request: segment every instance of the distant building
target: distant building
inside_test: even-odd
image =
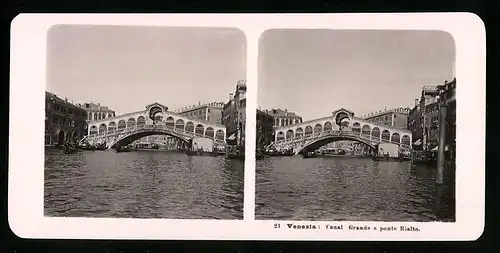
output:
[[[45,145],[54,144],[62,145],[67,141],[83,138],[87,132],[86,127],[87,112],[81,106],[70,103],[67,99],[63,99],[52,93],[46,91],[45,122]]]
[[[264,112],[270,115],[274,118],[274,127],[279,127],[284,126],[301,123],[302,121],[302,117],[297,115],[293,112],[290,112],[286,109],[281,109],[277,109],[265,110]]]
[[[402,129],[407,129],[408,114],[409,114],[411,108],[404,107],[399,107],[401,108],[386,109],[371,113],[364,116],[362,118],[370,122]]]
[[[226,143],[233,145],[244,145],[245,141],[245,134],[246,112],[246,84],[243,82],[239,82],[237,86],[234,94],[232,93],[229,94],[229,101],[223,106],[222,113],[222,123],[226,128]]]
[[[174,112],[192,119],[197,120],[203,120],[208,122],[212,124],[222,124],[222,111],[224,106],[224,102],[218,102],[202,103],[200,102],[196,105],[194,105],[172,111]]]
[[[115,111],[111,110],[107,106],[103,106],[99,103],[98,103],[88,102],[90,103],[79,104],[80,107],[84,109],[87,113],[87,120],[90,121],[103,119],[113,117],[115,116]]]
[[[410,111],[408,117],[407,127],[408,129],[412,134],[412,140],[420,140],[419,142],[415,142],[413,146],[413,148],[417,150],[421,150],[421,141],[423,133],[422,126],[422,120],[419,99],[415,99],[415,105]]]
[[[269,145],[275,139],[274,134],[274,125],[275,121],[274,117],[263,111],[259,110],[257,110],[256,117],[256,148],[263,148]]]

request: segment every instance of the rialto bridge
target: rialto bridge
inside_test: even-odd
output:
[[[88,127],[88,135],[82,140],[91,144],[105,143],[108,148],[112,148],[117,144],[126,145],[140,138],[150,135],[168,135],[176,137],[185,142],[189,142],[192,139],[197,137],[204,138],[209,138],[215,141],[216,144],[224,146],[226,139],[226,130],[225,126],[192,119],[169,111],[167,107],[158,103],[154,103],[146,106],[146,110],[125,114],[103,119],[90,121],[87,123]]]
[[[296,155],[304,150],[313,151],[328,143],[341,140],[351,140],[363,143],[372,148],[376,148],[376,145],[380,143],[394,143],[399,145],[402,150],[411,150],[412,136],[410,130],[400,129],[384,125],[377,124],[354,116],[354,113],[343,108],[333,112],[331,116],[303,122],[296,124],[279,127],[275,129],[275,141],[268,147],[279,150],[288,149],[293,149]]]

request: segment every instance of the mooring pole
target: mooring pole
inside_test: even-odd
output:
[[[439,104],[439,114],[440,112],[439,121],[439,144],[438,149],[437,166],[436,183],[439,184],[443,184],[444,159],[446,140],[446,123],[447,109],[447,105],[443,104]]]

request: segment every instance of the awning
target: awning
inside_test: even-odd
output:
[[[438,151],[439,145],[435,147],[430,151]],[[445,151],[448,151],[449,150],[448,146],[445,146]]]
[[[234,133],[226,139],[231,140],[235,140],[236,138],[236,134]]]
[[[413,145],[420,145],[422,143],[421,140],[422,139],[417,139],[419,140],[415,141]]]

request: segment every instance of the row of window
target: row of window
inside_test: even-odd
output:
[[[55,111],[63,113],[73,114],[74,116],[81,117],[86,117],[86,112],[82,110],[73,110],[73,108],[63,105],[54,102],[52,103],[46,103],[46,106],[49,110],[52,109]]]
[[[88,112],[88,116],[87,119],[90,120],[99,120],[107,118],[114,117],[115,115],[115,113],[113,112]]]

